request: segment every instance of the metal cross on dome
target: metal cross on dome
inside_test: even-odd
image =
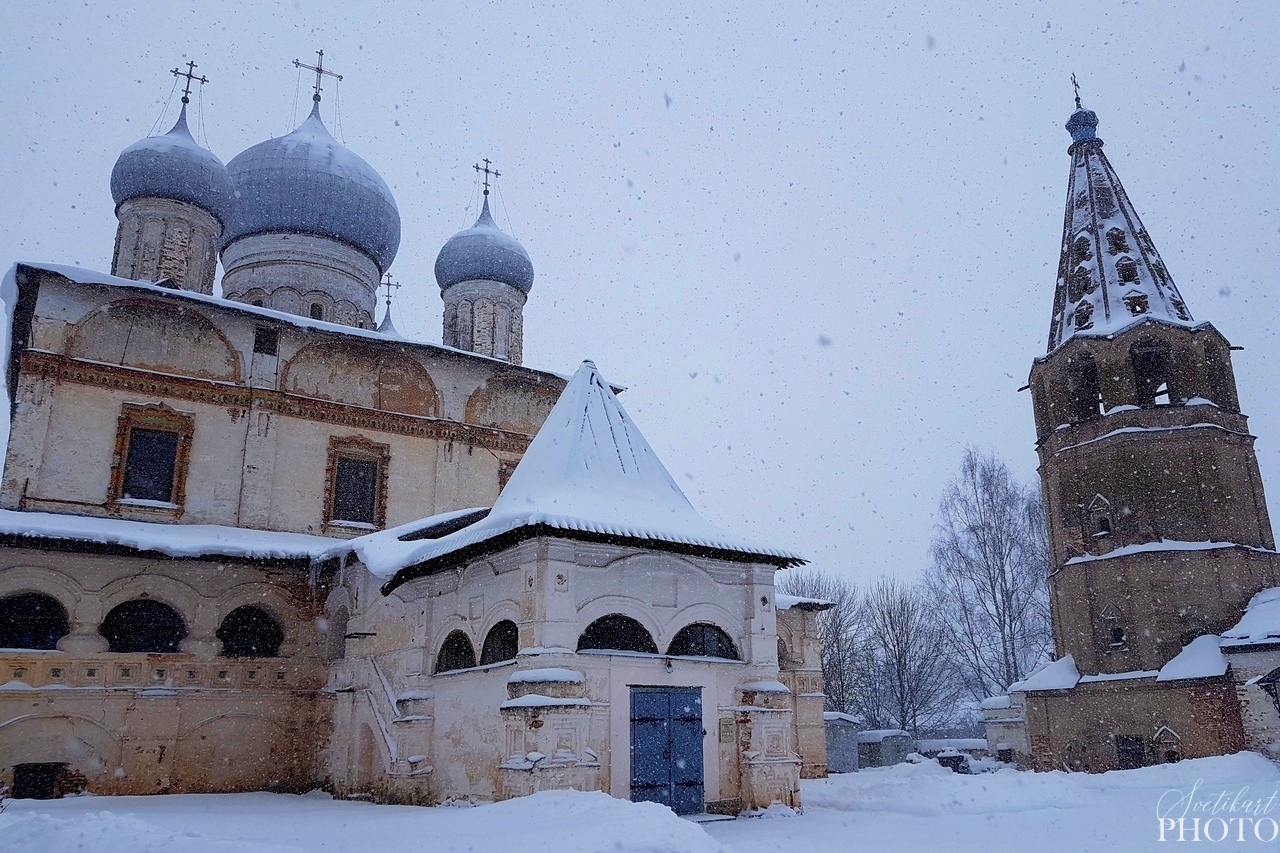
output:
[[[199,66],[193,61],[187,61],[188,69],[184,72],[177,68],[171,70],[171,74],[177,77],[182,77],[186,78],[182,99],[181,100],[183,104],[190,104],[189,96],[191,92],[191,86],[192,82],[197,82],[202,85],[208,82],[207,77],[193,75],[194,68]]]
[[[389,271],[380,285],[386,288],[386,304],[389,310],[392,300],[392,290],[393,288],[397,289],[401,287],[401,284],[392,281]]]
[[[318,58],[317,64],[313,66],[301,62],[297,59],[293,60],[293,63],[296,68],[305,69],[312,71],[316,74],[316,81],[314,85],[313,101],[319,102],[322,99],[320,94],[322,90],[321,82],[324,75],[333,77],[340,82],[343,78],[342,75],[323,68],[323,58],[324,54],[323,50],[317,50]]]
[[[1075,94],[1075,105],[1077,110],[1083,109],[1080,96],[1080,88],[1075,74],[1072,72],[1071,79]]]
[[[484,166],[482,167],[477,163],[473,168],[479,173],[484,173],[483,195],[488,196],[490,191],[489,176],[499,177],[501,173],[495,169],[490,169],[491,160],[487,158],[483,160]]]

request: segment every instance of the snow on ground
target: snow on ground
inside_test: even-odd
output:
[[[597,793],[553,792],[476,808],[418,808],[270,794],[98,797],[10,802],[0,818],[0,851],[174,853],[282,853],[286,851],[518,851],[664,853],[885,850],[978,851],[1025,849],[1040,851],[1136,851],[1165,849],[1177,836],[1173,829],[1161,843],[1158,809],[1170,818],[1186,817],[1188,842],[1194,818],[1227,820],[1210,830],[1213,840],[1227,826],[1231,835],[1213,848],[1239,850],[1275,848],[1280,841],[1261,842],[1251,834],[1257,817],[1265,841],[1280,818],[1280,768],[1255,753],[1096,775],[1020,772],[1009,769],[973,776],[956,775],[933,762],[867,770],[802,783],[804,815],[776,806],[762,816],[697,825],[653,804],[632,804]],[[1237,820],[1243,820],[1244,842],[1237,840]]]

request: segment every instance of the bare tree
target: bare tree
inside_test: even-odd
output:
[[[906,584],[894,578],[882,577],[867,593],[862,611],[868,639],[868,664],[860,681],[868,692],[863,699],[868,711],[876,711],[877,726],[891,725],[913,732],[945,725],[953,717],[958,690],[954,670],[948,657],[941,653],[944,634],[933,603],[920,586]]]
[[[857,687],[855,681],[859,674],[858,665],[860,654],[859,614],[861,603],[857,586],[851,579],[815,569],[789,571],[780,577],[778,588],[781,593],[832,602],[834,606],[820,613],[817,620],[821,649],[821,661],[826,695],[825,710],[848,713],[857,713]]]
[[[1037,491],[1018,482],[1001,459],[967,448],[959,474],[948,485],[940,502],[938,528],[931,547],[932,563],[925,580],[945,630],[945,643],[965,687],[976,700],[1001,693],[1012,683],[1024,677],[1050,650],[1047,584],[1048,552],[1043,510]]]

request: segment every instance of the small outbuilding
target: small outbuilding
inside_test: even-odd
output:
[[[896,729],[864,730],[857,735],[859,767],[864,768],[891,766],[905,761],[907,755],[917,750],[915,740],[908,732]]]
[[[859,730],[861,722],[857,718],[843,712],[824,712],[823,716],[827,753],[827,769],[829,773],[839,773],[856,772],[859,768]]]

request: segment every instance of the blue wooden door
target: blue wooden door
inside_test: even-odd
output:
[[[704,808],[702,703],[700,688],[633,688],[631,694],[631,800],[666,804],[678,814],[700,813]]]

